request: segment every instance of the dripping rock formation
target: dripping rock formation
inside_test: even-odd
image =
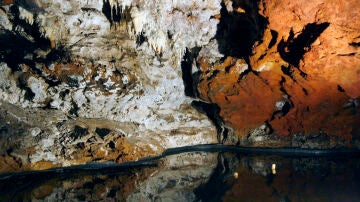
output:
[[[359,112],[360,80],[360,35],[359,6],[356,0],[341,2],[321,0],[310,1],[268,0],[251,1],[247,0],[190,0],[186,1],[88,0],[51,1],[41,0],[2,0],[0,11],[0,172],[35,170],[83,164],[95,161],[127,162],[161,154],[165,149],[193,145],[218,143],[254,147],[290,147],[328,149],[342,147],[360,148],[360,116]]]

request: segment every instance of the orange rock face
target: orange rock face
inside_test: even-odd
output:
[[[270,146],[300,146],[310,138],[319,138],[317,144],[308,147],[329,148],[336,146],[349,146],[358,141],[360,122],[359,106],[360,86],[360,57],[359,53],[360,31],[360,7],[356,0],[344,2],[319,0],[310,2],[305,0],[297,1],[271,1],[263,0],[258,4],[259,14],[268,20],[266,27],[258,40],[253,44],[251,55],[242,55],[248,62],[249,68],[243,59],[239,59],[230,54],[223,62],[213,63],[208,62],[207,58],[198,58],[202,73],[199,80],[198,89],[201,98],[209,102],[216,103],[221,109],[219,114],[226,125],[233,129],[234,133],[239,139],[233,143],[242,143],[259,128],[263,129],[261,144],[267,146],[269,142],[276,142]],[[243,5],[234,3],[234,9],[244,7],[246,12],[240,15],[228,14],[230,16],[249,18],[254,15]],[[296,138],[301,135],[302,140]]]
[[[305,0],[295,1],[283,1],[278,0],[274,1],[264,1],[266,7],[261,8],[261,14],[265,16],[269,19],[269,24],[268,29],[274,30],[279,33],[278,42],[281,38],[286,39],[292,29],[295,34],[301,32],[308,23],[329,23],[329,26],[323,31],[305,54],[300,68],[306,73],[318,78],[319,77],[330,82],[342,86],[351,98],[357,98],[360,94],[360,59],[359,54],[360,32],[360,26],[359,15],[360,7],[357,0],[353,0],[344,2],[340,1],[334,1],[318,0],[310,2]]]

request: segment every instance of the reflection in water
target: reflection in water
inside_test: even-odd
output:
[[[358,158],[327,158],[323,157],[311,158],[288,158],[276,156],[254,156],[250,155],[244,156],[240,154],[228,153],[221,153],[218,159],[219,163],[210,177],[208,183],[203,184],[194,190],[199,199],[203,201],[284,201],[360,201],[360,174],[359,170],[360,166],[360,162]],[[273,164],[276,164],[276,174],[273,174]],[[234,177],[234,173],[238,174],[237,178]]]
[[[272,155],[263,156],[226,152],[189,152],[164,157],[144,166],[130,167],[107,167],[100,169],[65,169],[56,170],[51,172],[35,173],[24,175],[0,175],[0,201],[36,201],[40,200],[53,201],[183,201],[315,201],[360,201],[360,159],[356,157],[337,158],[321,157],[312,158],[308,157],[284,157]]]

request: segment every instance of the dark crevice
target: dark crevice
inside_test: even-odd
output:
[[[240,73],[239,77],[238,78],[237,83],[240,83],[242,79],[244,79],[249,73],[253,73],[254,75],[259,76],[259,72],[253,70],[249,57],[244,57],[246,58],[243,58],[248,66],[248,69],[247,69]]]
[[[350,46],[359,47],[360,46],[360,42],[353,42],[349,43]]]
[[[145,34],[141,32],[140,34],[136,36],[136,43],[137,47],[141,46],[147,39],[144,35]]]
[[[69,114],[73,116],[78,117],[79,115],[78,114],[79,108],[75,101],[72,100],[71,103],[72,107],[69,111]]]
[[[266,134],[273,134],[274,130],[270,123],[268,122],[270,121],[265,121],[266,129],[267,129]]]
[[[44,103],[44,106],[40,107],[42,109],[47,110],[45,109],[50,110],[56,109],[51,106],[51,102],[54,100],[50,98],[47,98]]]
[[[206,80],[211,80],[216,78],[217,74],[220,73],[220,70],[214,70],[210,76],[206,78],[208,79]]]
[[[113,188],[108,192],[106,197],[111,198],[116,198],[116,194],[118,190],[114,188]],[[83,201],[85,201],[84,199]]]
[[[302,87],[302,91],[303,91],[305,95],[308,95],[308,92],[306,88]]]
[[[225,143],[229,136],[229,128],[228,128],[224,126],[223,125],[220,135],[218,135],[218,141],[223,144]]]
[[[64,77],[64,82],[68,84],[71,88],[72,87],[78,88],[79,87],[79,83],[78,80],[71,77],[67,75],[65,76]]]
[[[82,7],[81,10],[85,12],[95,12],[98,11],[94,8],[86,7]]]
[[[110,25],[111,27],[113,23],[112,19],[112,15],[111,6],[109,0],[103,0],[103,3],[102,12],[110,23]]]
[[[116,8],[115,5],[112,9],[112,21],[115,22],[119,23],[121,19],[121,12],[118,2]]]
[[[111,131],[111,130],[106,128],[96,128],[95,131],[103,140]]]
[[[6,154],[9,156],[11,156],[12,151],[13,153],[13,148],[10,148],[6,150]]]
[[[217,32],[215,36],[218,42],[219,51],[226,56],[231,56],[239,58],[245,58],[251,55],[253,46],[255,42],[261,40],[265,29],[268,23],[267,19],[259,14],[258,13],[258,0],[254,1],[237,1],[233,0],[233,7],[240,7],[245,9],[247,11],[244,13],[232,12],[228,12],[224,2],[220,3],[222,7],[220,11],[221,17],[220,22],[217,27]]]
[[[286,42],[283,38],[279,43],[277,48],[280,55],[285,61],[298,68],[299,68],[299,65],[300,61],[305,53],[310,50],[311,46],[311,45],[330,24],[330,23],[326,22],[318,24],[316,23],[310,23],[305,26],[301,32],[301,33],[296,36],[295,35],[293,30],[290,30],[289,36]]]
[[[103,3],[102,12],[105,16],[109,22],[111,28],[114,24],[115,23],[120,23],[123,19],[125,22],[129,22],[131,17],[130,10],[131,10],[130,7],[126,7],[124,8],[117,3],[117,5],[112,7],[109,0],[103,0]]]
[[[285,102],[284,107],[283,105],[282,110],[283,116],[284,116],[289,112],[292,107],[292,104],[288,102]]]
[[[260,56],[258,60],[259,61],[263,59],[267,54],[266,52],[261,55]]]
[[[39,59],[39,62],[43,62],[44,63],[48,66],[53,63],[55,62],[60,63],[70,63],[71,61],[71,57],[68,49],[63,45],[59,45],[55,48],[57,49],[53,49],[46,55],[46,59]]]
[[[65,90],[60,92],[59,95],[60,99],[64,100],[64,99],[66,96],[67,95],[71,92],[70,91],[69,89],[65,89]]]
[[[192,73],[193,64],[199,53],[201,49],[200,47],[195,47],[191,49],[186,49],[183,59],[181,62],[182,78],[184,83],[185,91],[185,95],[191,97],[195,98],[197,95],[197,88],[196,88],[199,75],[195,74]]]
[[[345,92],[345,90],[339,85],[337,85],[337,90],[340,92]]]
[[[21,89],[25,91],[24,98],[27,100],[32,101],[35,96],[35,93],[33,92],[32,91],[27,85],[26,79],[27,81],[27,76],[24,74],[22,75],[18,78],[17,86]]]
[[[276,110],[271,116],[270,122],[271,121],[275,119],[275,118],[279,118],[284,116],[289,112],[292,107],[293,107],[291,103],[286,101],[284,105],[280,110]]]
[[[246,76],[247,75],[251,72],[255,74],[256,75],[258,75],[256,71],[254,71],[250,68],[250,64],[249,67],[249,68],[242,72],[242,74],[241,72],[237,81],[237,83],[240,83],[242,79],[244,79]]]
[[[341,56],[353,56],[357,54],[354,52],[352,53],[338,54],[336,55]]]
[[[79,142],[81,143],[77,143],[75,148],[81,150],[85,149],[85,143],[83,142]]]
[[[24,98],[27,100],[32,101],[35,96],[35,95],[29,87],[25,87],[21,89],[25,90]]]
[[[119,154],[115,160],[115,162],[119,162],[119,160],[126,154],[122,153],[120,154]]]
[[[232,64],[226,67],[225,68],[225,72],[228,73],[229,73],[229,72],[231,68],[232,67],[234,66]]]
[[[58,85],[62,82],[61,81],[56,79],[55,76],[51,76],[50,78],[52,79],[46,78],[45,77],[45,82],[50,86],[48,87],[53,87]]]
[[[111,149],[115,149],[115,145],[116,146],[114,142],[112,141],[111,140],[108,144],[108,145]]]
[[[213,103],[207,103],[199,101],[194,101],[191,103],[192,107],[193,107],[200,112],[206,114],[211,121],[214,125],[216,127],[217,131],[218,142],[220,143],[225,141],[228,131],[222,126],[224,126],[224,122],[222,118],[221,118],[219,114],[220,112],[220,108],[217,104]],[[224,134],[225,132],[225,136]]]
[[[275,45],[277,41],[278,36],[278,32],[274,30],[270,30],[272,37],[270,42],[268,46],[269,49]]]
[[[282,65],[281,68],[282,72],[289,77],[294,81],[296,81],[293,75],[294,71],[291,67]]]
[[[169,40],[172,40],[173,36],[173,34],[169,31],[168,30],[167,35]]]
[[[294,106],[293,102],[291,101],[291,97],[287,92],[284,86],[284,84],[286,81],[285,76],[284,78],[282,75],[281,80],[279,83],[281,87],[280,86],[280,91],[284,93],[286,95],[287,99],[281,109],[274,111],[270,118],[270,121],[274,120],[276,118],[280,118],[284,116],[289,113],[289,112]]]
[[[284,94],[288,96],[288,100],[290,97],[290,95],[289,95],[284,87],[284,84],[286,81],[285,77],[281,76],[281,79],[279,83],[281,87],[280,86],[280,91],[284,93]]]
[[[307,74],[301,70],[299,68],[300,73],[300,77],[301,76],[306,79],[307,78]]]
[[[79,139],[83,137],[88,133],[88,129],[87,128],[83,128],[77,125],[76,124],[73,131],[70,135],[70,137],[74,140],[75,140]]]

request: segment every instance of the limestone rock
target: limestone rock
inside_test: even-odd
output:
[[[211,17],[219,12],[220,0],[175,2],[171,1],[103,1],[99,0],[85,1],[78,0],[49,2],[44,0],[35,1],[6,1],[1,3],[0,18],[0,70],[1,116],[3,121],[8,119],[13,120],[9,125],[5,123],[7,132],[0,138],[2,153],[6,165],[1,171],[40,169],[56,166],[65,166],[81,164],[91,161],[113,161],[117,162],[134,161],[140,158],[157,155],[168,148],[199,144],[216,143],[216,129],[203,113],[199,112],[191,106],[192,98],[185,96],[180,63],[186,49],[207,44],[215,34],[218,20]],[[16,140],[21,143],[15,147],[11,142]],[[13,129],[17,124],[21,126],[21,131]],[[41,129],[40,134],[32,128]]]

